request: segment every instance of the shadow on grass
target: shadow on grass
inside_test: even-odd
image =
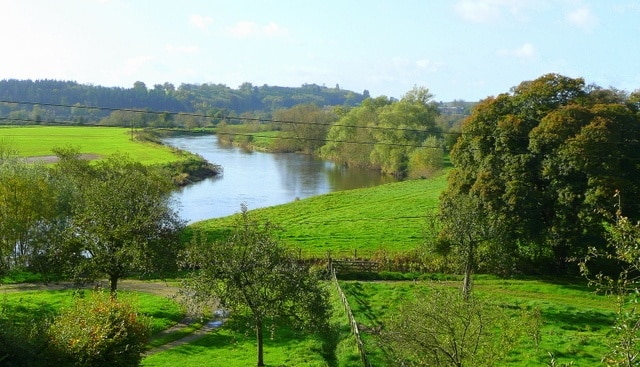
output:
[[[615,315],[612,313],[608,313],[591,310],[563,309],[552,308],[541,311],[545,321],[558,327],[564,330],[576,330],[581,331],[592,330],[596,331],[605,328],[610,328],[614,325],[615,319]]]
[[[343,291],[353,300],[355,300],[355,304],[350,305],[354,314],[357,313],[362,319],[362,315],[371,322],[374,326],[381,325],[382,322],[370,304],[368,295],[364,291],[363,284],[359,282],[355,282],[353,283],[346,283],[342,285]]]
[[[325,330],[319,335],[322,341],[322,349],[321,354],[323,358],[329,367],[337,367],[338,365],[337,347],[341,340],[341,329],[340,325],[336,324],[332,324]]]

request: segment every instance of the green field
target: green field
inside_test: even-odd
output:
[[[265,361],[270,365],[317,367],[338,364],[344,367],[360,367],[359,356],[341,305],[332,286],[332,302],[335,311],[331,322],[333,326],[330,333],[323,337],[283,328],[265,338]],[[245,366],[255,364],[255,336],[247,320],[240,317],[228,321],[219,329],[188,344],[151,355],[143,360],[143,366]],[[69,306],[77,295],[73,290],[56,290],[22,291],[13,289],[9,291],[0,289],[0,318],[6,318],[18,323],[30,323],[34,318],[46,318],[54,316],[63,308]],[[156,333],[173,325],[184,316],[184,312],[178,304],[166,297],[142,292],[121,291],[118,296],[132,301],[142,313],[151,318],[152,333]],[[161,340],[167,342],[186,335],[185,331],[193,332],[195,328],[188,328]],[[159,346],[159,339],[152,338],[151,345],[155,347]],[[85,295],[89,290],[81,291]]]
[[[278,329],[269,337],[265,336],[264,355],[266,366],[324,367],[329,366],[358,367],[362,366],[353,336],[351,335],[347,319],[334,287],[328,284],[331,288],[331,297],[334,313],[331,321],[332,327],[325,336],[311,335],[285,328]],[[143,367],[197,366],[219,366],[240,367],[256,365],[256,347],[255,334],[246,319],[239,318],[229,321],[220,328],[193,342],[146,357],[142,362]]]
[[[58,313],[61,308],[71,306],[74,297],[86,294],[87,290],[78,293],[70,289],[62,290],[30,291],[4,291],[0,287],[0,317],[6,317],[17,323],[24,323],[29,322],[35,317],[50,317]],[[137,306],[140,312],[150,317],[152,333],[156,333],[169,327],[184,317],[184,312],[179,305],[165,297],[142,292],[129,292],[123,291],[118,295]]]
[[[355,190],[337,192],[250,212],[256,219],[268,219],[282,227],[281,240],[305,257],[324,257],[330,252],[333,257],[395,255],[414,249],[424,243],[427,215],[436,211],[439,195],[446,186],[446,173],[431,180],[414,180]],[[504,279],[487,276],[477,276],[474,285],[474,293],[512,311],[539,309],[543,321],[539,346],[525,336],[502,365],[520,367],[549,365],[551,353],[561,363],[571,363],[575,366],[601,365],[600,359],[607,351],[615,315],[615,301],[608,297],[595,295],[583,280],[525,279]],[[170,149],[130,140],[129,130],[120,128],[60,127],[0,127],[0,145],[9,145],[25,156],[49,156],[54,146],[77,146],[82,153],[107,155],[116,151],[125,152],[137,160],[150,164],[176,160]],[[361,366],[354,341],[349,333],[345,315],[334,293],[333,298],[335,335],[327,350],[327,340],[291,330],[278,331],[265,345],[265,362],[272,366]],[[143,360],[143,366],[243,366],[255,364],[255,342],[253,332],[240,318],[208,335],[189,344],[149,356]],[[434,287],[460,287],[458,279],[437,282],[427,281],[395,282],[341,282],[359,324],[371,327],[384,324],[397,311],[403,301],[412,299],[417,292],[427,292]],[[25,323],[34,315],[52,315],[71,302],[71,291],[34,291],[4,292],[0,286],[0,316]],[[184,316],[180,307],[166,298],[142,293],[129,293],[136,301],[142,312],[152,317],[154,333],[166,328]],[[198,222],[190,226],[191,230],[204,230],[214,239],[228,234],[233,224],[233,217]],[[373,365],[385,366],[385,356],[375,343],[376,336],[365,333],[365,342]]]
[[[614,320],[615,303],[612,298],[595,294],[582,280],[501,279],[496,277],[478,276],[475,282],[475,294],[518,314],[519,310],[539,309],[542,317],[541,339],[539,345],[535,345],[529,335],[525,333],[516,348],[500,366],[539,366],[548,365],[551,353],[560,364],[573,362],[573,366],[600,366],[600,358],[606,352]],[[265,362],[271,366],[288,366],[311,367],[329,366],[360,367],[361,363],[346,321],[346,316],[333,288],[330,284],[334,313],[332,321],[333,329],[328,338],[285,329],[277,331],[265,342]],[[255,339],[252,329],[242,317],[228,322],[224,326],[193,342],[146,357],[142,366],[245,366],[255,364]],[[459,280],[443,281],[377,282],[340,281],[340,283],[348,298],[358,323],[370,328],[385,324],[398,310],[402,302],[411,299],[418,293],[427,293],[435,287],[459,288]],[[27,322],[35,316],[53,315],[73,300],[73,292],[69,290],[57,291],[18,291],[4,292],[0,289],[2,316],[20,322]],[[180,306],[165,297],[139,292],[123,292],[121,296],[132,299],[143,313],[152,317],[154,333],[170,326],[183,316]],[[376,345],[376,336],[365,331],[363,335],[368,356],[375,367],[387,365],[383,352]]]
[[[298,251],[304,257],[312,256],[319,257],[326,256],[329,250],[333,257],[352,256],[381,256],[385,254],[395,254],[413,249],[424,243],[426,216],[437,208],[438,197],[446,185],[446,174],[429,180],[413,180],[354,190],[335,192],[269,208],[252,210],[251,215],[258,219],[266,219],[282,227],[282,241]],[[199,222],[191,225],[191,229],[203,229],[214,238],[219,238],[228,232],[233,223],[231,216]]]
[[[595,295],[592,290],[586,286],[586,281],[576,280],[564,281],[510,280],[488,277],[482,277],[475,282],[475,291],[477,296],[482,297],[513,311],[515,316],[519,310],[531,310],[539,308],[542,318],[541,339],[537,347],[532,338],[525,334],[518,345],[500,365],[505,366],[531,367],[548,365],[551,353],[560,364],[573,362],[573,366],[592,366],[601,365],[600,359],[607,351],[607,346],[614,321],[615,301],[611,297]],[[460,287],[461,282],[428,282],[341,282],[341,286],[347,295],[355,317],[360,324],[370,327],[383,324],[398,311],[401,302],[411,299],[416,292],[427,292],[434,287]],[[372,365],[385,365],[383,353],[376,347],[375,336],[364,333],[365,343]]]
[[[177,156],[171,148],[152,143],[142,142],[131,140],[131,130],[125,128],[111,127],[44,126],[32,126],[16,127],[0,126],[0,145],[7,146],[17,151],[20,156],[29,157],[39,157],[53,155],[52,149],[58,147],[71,147],[78,148],[80,153],[105,156],[118,152],[127,154],[133,159],[146,164],[156,164],[177,160]]]

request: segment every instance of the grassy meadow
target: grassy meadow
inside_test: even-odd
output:
[[[27,323],[36,318],[46,318],[56,315],[63,307],[68,307],[72,304],[74,297],[83,297],[89,290],[76,291],[71,289],[59,290],[4,290],[0,286],[0,317],[7,317],[18,323]],[[133,303],[143,315],[150,316],[152,333],[157,333],[171,326],[184,317],[184,310],[176,303],[166,297],[142,292],[121,291],[119,296]]]
[[[266,219],[282,227],[281,240],[305,257],[324,257],[330,252],[333,257],[363,256],[372,257],[397,254],[412,250],[424,243],[427,214],[436,211],[439,195],[446,186],[446,173],[429,180],[414,180],[355,190],[336,192],[263,209],[251,210],[251,215],[258,220]],[[479,275],[474,282],[474,293],[516,313],[520,310],[539,310],[542,322],[540,344],[525,336],[501,366],[549,366],[551,353],[560,364],[571,363],[575,366],[597,366],[607,349],[614,320],[615,302],[609,297],[597,295],[580,279],[561,280],[545,279],[505,279]],[[0,144],[17,150],[21,156],[44,156],[52,154],[51,148],[70,146],[79,148],[81,153],[107,155],[117,151],[126,153],[145,164],[161,163],[177,159],[171,149],[153,144],[130,141],[129,129],[105,127],[39,127],[0,127]],[[333,328],[323,337],[286,329],[265,338],[265,362],[270,366],[292,366],[305,367],[328,366],[354,367],[362,365],[342,307],[334,290],[331,291],[334,311],[332,322]],[[255,335],[242,318],[236,318],[211,333],[190,343],[145,357],[142,366],[246,366],[255,364]],[[374,282],[341,281],[358,323],[372,328],[384,324],[398,311],[401,303],[435,287],[459,287],[461,283],[454,275],[442,281]],[[0,317],[26,323],[35,316],[52,316],[73,300],[73,290],[7,290],[0,286]],[[166,297],[140,292],[123,292],[124,296],[133,299],[143,314],[151,317],[154,334],[168,328],[184,316],[183,308]],[[212,239],[227,235],[234,224],[232,216],[204,221],[190,225],[190,230],[204,230]],[[385,366],[384,353],[375,344],[375,335],[364,333],[368,353],[374,366]],[[156,346],[191,332],[202,325],[198,324],[175,335],[153,340],[151,346]]]
[[[350,331],[343,308],[336,291],[331,285],[327,284],[330,288],[332,305],[334,312],[331,322],[332,327],[323,336],[307,334],[284,327],[271,333],[265,331],[264,357],[266,366],[324,367],[328,366],[357,367],[362,366],[354,338]],[[256,346],[255,335],[249,321],[242,318],[236,318],[228,321],[220,328],[193,342],[151,355],[142,360],[142,366],[147,367],[194,366],[219,366],[242,367],[256,364]]]
[[[175,153],[171,148],[156,144],[131,140],[131,129],[115,127],[41,126],[0,126],[0,146],[7,146],[17,151],[20,156],[29,157],[37,157],[54,155],[52,149],[58,147],[71,147],[78,148],[81,154],[93,154],[99,156],[106,156],[118,152],[127,154],[133,159],[149,165],[168,162],[177,160]]]
[[[388,184],[375,187],[336,192],[262,209],[251,210],[251,215],[257,220],[268,220],[282,227],[283,231],[280,235],[283,241],[300,253],[302,257],[324,257],[330,251],[333,257],[354,256],[381,256],[385,254],[395,254],[413,249],[424,242],[424,233],[427,214],[436,210],[440,193],[446,186],[446,174],[427,180],[413,180]],[[204,230],[212,239],[226,235],[234,224],[234,217],[224,217],[195,223],[190,226],[192,230]]]
[[[549,365],[552,354],[559,365],[573,363],[573,366],[601,366],[600,359],[607,351],[607,345],[615,317],[615,300],[611,297],[593,294],[593,289],[587,287],[584,281],[578,280],[555,281],[502,279],[491,277],[481,277],[475,281],[475,295],[506,308],[517,317],[520,310],[532,311],[538,309],[541,316],[540,342],[535,344],[532,336],[525,333],[516,347],[499,365],[506,366],[528,367]],[[428,293],[433,287],[461,287],[461,281],[429,282],[344,282],[340,283],[350,303],[355,317],[359,323],[370,328],[383,324],[397,313],[401,303],[412,298],[417,293]],[[386,365],[383,352],[377,347],[375,335],[364,333],[365,345],[372,364],[380,366]]]

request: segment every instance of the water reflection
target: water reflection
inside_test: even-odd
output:
[[[181,217],[189,222],[230,215],[239,211],[241,203],[246,203],[250,209],[276,205],[330,192],[372,186],[393,181],[392,177],[384,177],[373,171],[341,167],[329,162],[301,154],[274,154],[258,152],[252,152],[236,147],[220,144],[215,136],[196,136],[194,137],[177,137],[165,139],[166,144],[201,155],[212,163],[222,166],[224,170],[223,176],[209,179],[180,189],[174,195]]]

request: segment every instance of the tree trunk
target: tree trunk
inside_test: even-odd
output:
[[[471,294],[472,280],[472,276],[474,265],[474,252],[475,244],[470,244],[468,249],[467,258],[465,262],[464,278],[463,283],[463,297],[464,301],[468,301]]]
[[[111,295],[115,295],[117,291],[117,287],[119,276],[112,274],[110,276],[110,289]]]
[[[256,322],[256,327],[257,349],[257,366],[260,367],[266,366],[264,365],[263,356],[263,334],[262,321],[260,320]]]

